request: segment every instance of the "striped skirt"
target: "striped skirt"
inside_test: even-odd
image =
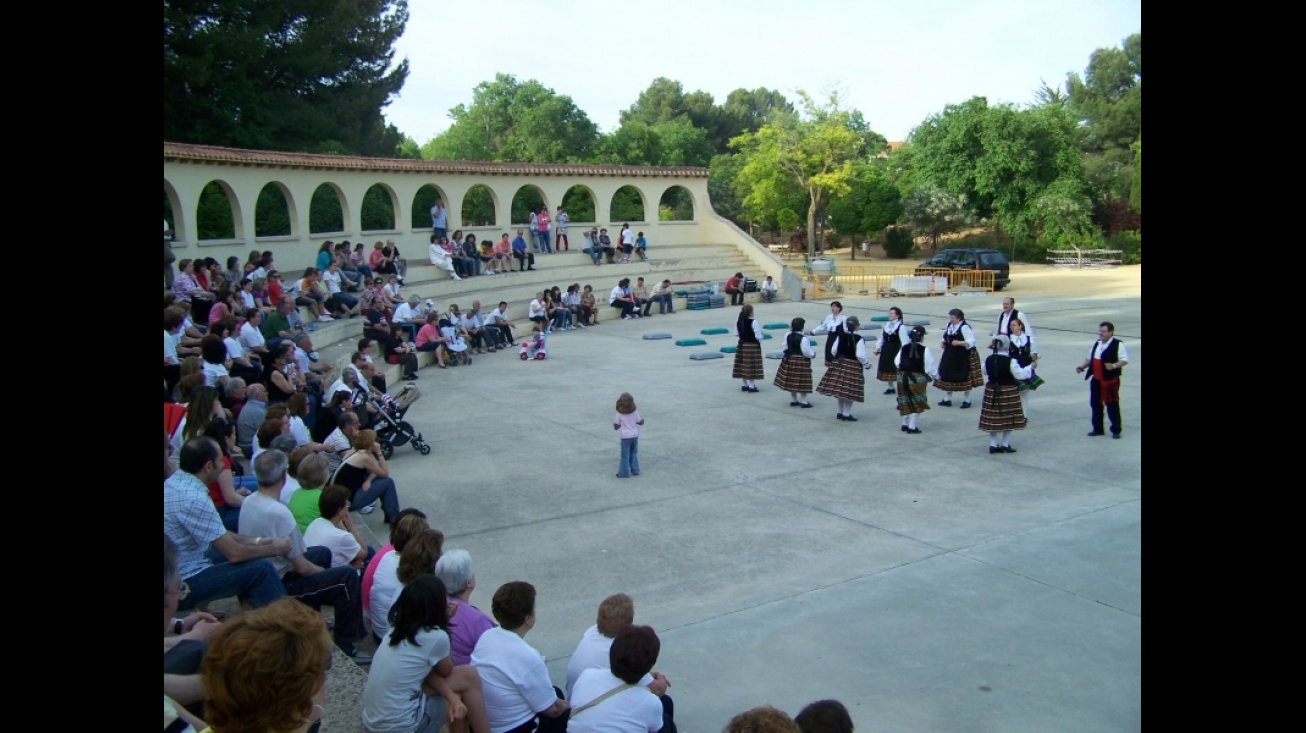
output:
[[[914,413],[918,414],[930,409],[927,389],[931,379],[925,373],[913,373],[899,372],[897,378],[897,404],[900,415],[904,416]]]
[[[803,394],[807,394],[813,391],[811,360],[801,355],[787,355],[783,359],[774,379],[773,384],[781,390]]]
[[[967,360],[968,368],[966,377],[962,381],[952,382],[946,381],[941,378],[934,381],[934,386],[946,392],[963,392],[985,386],[983,374],[977,350],[969,350]],[[941,367],[941,376],[943,371]]]
[[[898,370],[896,364],[896,359],[899,349],[890,350],[886,348],[882,352],[878,358],[876,379],[881,382],[887,382],[892,383],[897,381]]]
[[[864,402],[864,385],[865,379],[863,366],[855,358],[838,358],[828,367],[819,384],[816,391],[821,394],[856,402]]]
[[[739,344],[735,353],[732,378],[758,380],[764,378],[762,355],[760,344],[755,342],[747,342]]]
[[[1027,421],[1023,412],[1019,389],[1014,385],[1001,385],[991,382],[986,385],[981,404],[978,429],[987,432],[1014,430],[1020,430],[1026,427]]]

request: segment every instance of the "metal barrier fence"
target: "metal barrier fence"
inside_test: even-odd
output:
[[[910,267],[873,266],[855,270],[846,266],[839,274],[807,273],[803,275],[803,298],[817,299],[845,294],[858,294],[873,295],[877,298],[931,296],[960,292],[995,293],[994,270],[956,270]]]

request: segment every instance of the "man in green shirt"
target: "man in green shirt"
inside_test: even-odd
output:
[[[284,339],[293,339],[294,333],[288,319],[288,314],[296,308],[294,300],[284,295],[276,310],[266,315],[260,330],[266,341],[266,347],[270,353],[277,353],[277,348]]]

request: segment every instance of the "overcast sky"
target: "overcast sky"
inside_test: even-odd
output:
[[[655,3],[614,0],[505,0],[445,2],[409,0],[410,19],[395,56],[409,59],[410,73],[400,96],[385,110],[386,118],[422,145],[450,125],[449,108],[471,102],[472,88],[501,72],[538,82],[573,101],[606,133],[618,128],[618,116],[659,75],[681,82],[685,91],[704,90],[720,104],[736,87],[777,89],[793,101],[799,88],[816,94],[837,84],[846,92],[849,106],[861,110],[873,129],[891,140],[903,140],[926,116],[980,94],[991,102],[1029,103],[1042,81],[1063,88],[1068,72],[1082,73],[1094,49],[1120,46],[1125,37],[1141,30],[1141,0],[813,0],[806,2],[767,0],[661,0]]]

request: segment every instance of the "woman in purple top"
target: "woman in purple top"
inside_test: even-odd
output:
[[[463,549],[450,549],[445,551],[435,565],[435,574],[445,584],[450,601],[456,608],[448,620],[451,654],[454,665],[470,664],[470,655],[481,635],[487,630],[496,626],[495,622],[480,610],[470,604],[470,596],[476,585],[470,554]]]

